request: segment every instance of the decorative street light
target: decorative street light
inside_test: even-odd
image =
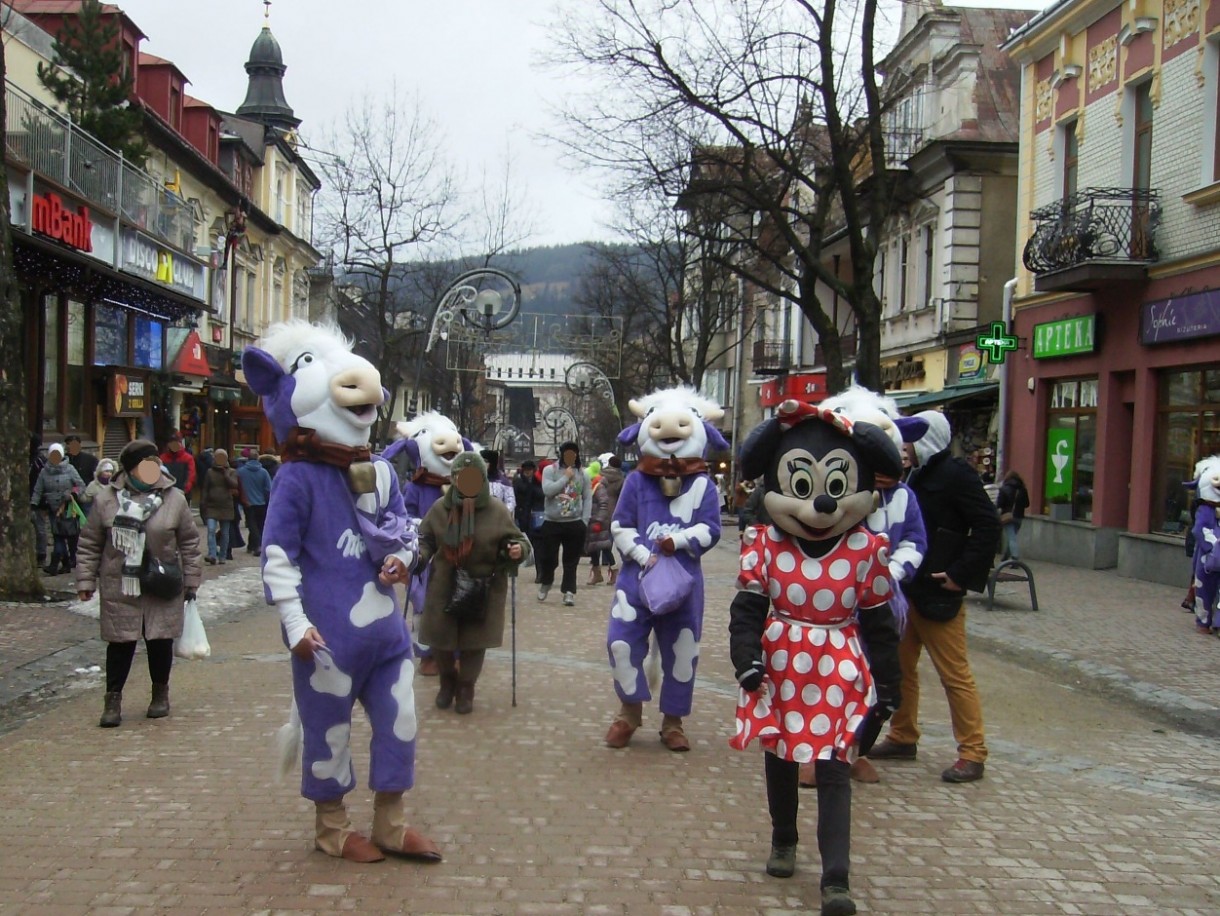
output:
[[[543,416],[543,424],[551,433],[554,449],[557,450],[561,442],[569,440],[575,440],[579,438],[579,429],[577,419],[571,411],[564,407],[555,406],[548,409]],[[570,426],[571,436],[562,435]]]
[[[433,310],[426,346],[418,361],[412,389],[412,399],[418,406],[420,378],[427,354],[431,352],[439,340],[448,340],[450,325],[457,320],[488,335],[509,325],[519,314],[521,306],[521,287],[519,281],[509,273],[495,268],[485,267],[467,271],[458,276],[444,291]]]
[[[594,363],[583,361],[570,364],[565,371],[565,385],[570,392],[582,397],[595,393],[601,396],[609,405],[616,419],[621,420],[611,381],[605,373]]]

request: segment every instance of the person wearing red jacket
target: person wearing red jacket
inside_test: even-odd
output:
[[[180,434],[175,430],[170,436],[164,451],[158,457],[175,482],[175,486],[179,489],[189,498],[194,490],[196,483],[196,473],[194,456],[184,449]]]

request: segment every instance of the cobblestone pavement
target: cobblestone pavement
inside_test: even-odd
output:
[[[435,679],[416,678],[420,730],[417,784],[407,798],[414,823],[442,844],[446,862],[432,866],[389,861],[365,866],[338,862],[312,850],[312,806],[274,778],[272,736],[287,714],[289,677],[274,612],[258,603],[255,573],[224,566],[202,591],[213,657],[175,665],[171,717],[143,719],[148,674],[138,659],[125,697],[126,717],[119,729],[96,728],[102,693],[98,674],[74,676],[77,686],[1,737],[0,910],[18,913],[289,912],[778,914],[816,911],[818,878],[813,793],[805,794],[798,874],[785,882],[763,873],[769,838],[759,755],[729,750],[735,692],[724,646],[737,540],[732,533],[707,559],[708,604],[689,754],[671,754],[658,742],[655,704],[628,750],[612,751],[600,742],[616,708],[603,647],[609,588],[580,588],[575,608],[537,600],[526,569],[517,591],[516,707],[512,703],[510,642],[489,656],[470,717],[434,709]],[[1171,589],[1042,564],[1035,566],[1042,612],[1018,611],[1015,595],[989,614],[974,600],[968,612],[992,753],[984,782],[946,786],[937,773],[954,756],[945,706],[928,670],[919,760],[883,766],[881,784],[856,787],[853,826],[853,890],[863,913],[1034,914],[1216,913],[1220,902],[1213,855],[1220,846],[1220,788],[1213,740],[1136,710],[1185,696],[1206,707],[1211,692],[1180,669],[1215,672],[1220,640],[1197,638]],[[371,795],[362,787],[348,796],[356,822],[368,826]],[[367,764],[367,729],[361,718],[352,738],[357,771]],[[14,641],[29,659],[53,640],[36,632]],[[1126,678],[1133,685],[1116,700],[1085,689]],[[61,607],[55,621],[97,623]],[[3,638],[0,664],[19,652]],[[978,652],[983,643],[1008,657]]]

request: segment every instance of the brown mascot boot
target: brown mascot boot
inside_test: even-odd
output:
[[[359,863],[370,863],[384,860],[384,856],[366,837],[355,831],[350,822],[343,799],[327,802],[316,802],[316,824],[315,847],[328,855]]]
[[[400,857],[431,863],[442,861],[441,853],[434,842],[406,824],[402,792],[376,792],[374,796],[374,809],[372,841],[379,850]]]
[[[665,714],[663,720],[660,736],[661,740],[665,747],[674,752],[685,752],[690,750],[690,744],[683,731],[682,717]]]
[[[629,703],[623,702],[620,711],[604,738],[606,746],[617,749],[624,748],[628,745],[633,734],[642,725],[642,703]]]
[[[418,658],[417,671],[418,675],[429,677],[439,675],[439,667],[436,658],[431,655]]]

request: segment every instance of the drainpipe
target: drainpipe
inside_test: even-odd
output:
[[[998,403],[998,427],[996,465],[997,483],[1001,473],[1006,473],[1008,469],[1006,463],[1006,446],[1008,411],[1008,378],[1013,367],[1006,362],[1002,367],[999,376]],[[1012,304],[1018,279],[1014,277],[1004,283],[1002,299],[1002,319],[1006,333],[1010,332],[1010,325],[1012,318]]]

